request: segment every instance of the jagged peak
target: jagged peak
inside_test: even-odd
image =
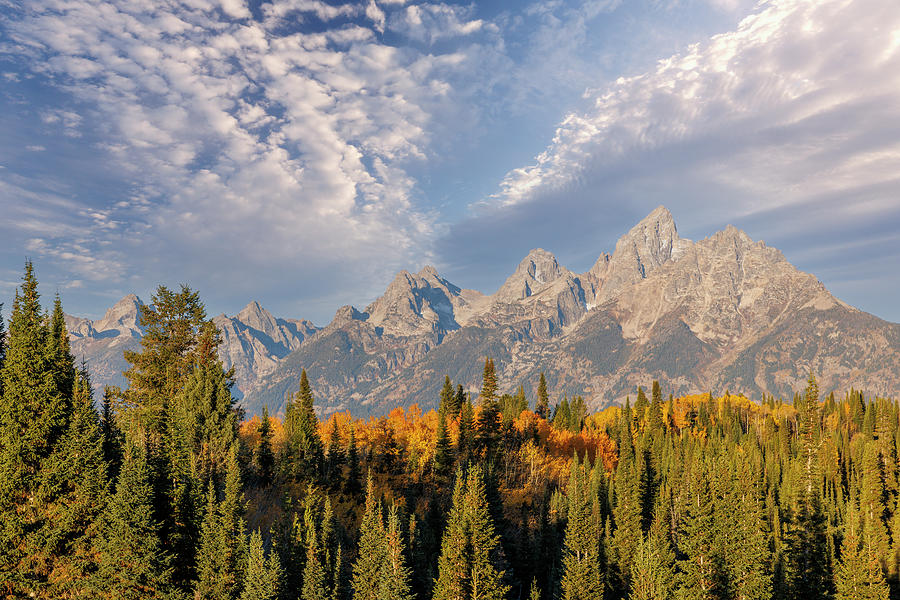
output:
[[[419,272],[417,275],[423,278],[431,278],[440,279],[440,275],[435,267],[431,265],[425,265]]]
[[[335,324],[340,324],[354,320],[363,321],[367,320],[369,314],[361,312],[351,305],[344,305],[337,310],[332,322]]]

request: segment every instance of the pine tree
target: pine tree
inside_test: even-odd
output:
[[[537,390],[537,396],[535,412],[540,418],[548,418],[549,414],[549,397],[546,380],[544,372],[541,372]]]
[[[466,483],[464,471],[460,467],[457,471],[452,500],[452,505],[443,537],[438,565],[438,577],[435,583],[433,600],[463,600],[469,598],[469,551],[468,529],[466,519]]]
[[[258,428],[260,439],[254,455],[254,461],[258,480],[264,486],[271,485],[273,481],[275,458],[272,446],[272,441],[273,433],[267,406],[264,406],[260,424]]]
[[[680,573],[679,577],[678,596],[683,599],[714,600],[722,593],[721,559],[717,554],[717,532],[714,513],[713,496],[708,467],[702,463],[697,465],[689,475],[688,488],[688,502],[684,509],[679,538],[679,548],[685,557],[678,562]]]
[[[499,407],[497,400],[497,379],[493,359],[487,358],[485,362],[480,400],[478,419],[475,435],[475,446],[489,456],[493,453],[498,439]]]
[[[787,540],[787,574],[793,597],[798,599],[813,598],[817,599],[830,596],[832,577],[825,518],[821,510],[820,473],[818,460],[819,438],[819,415],[818,388],[814,375],[810,373],[806,392],[800,400],[799,431],[800,471],[801,475],[797,492],[797,513]]]
[[[6,355],[6,336],[5,325],[2,313],[3,303],[0,301],[0,400],[3,396],[3,379],[2,375],[3,371],[3,367]]]
[[[115,494],[101,518],[96,587],[103,596],[134,600],[149,598],[165,598],[171,589],[171,557],[164,549],[160,537],[161,525],[154,519],[152,503],[152,489],[145,451],[131,444],[126,451]]]
[[[345,489],[346,493],[353,495],[360,491],[360,479],[361,475],[360,471],[358,451],[355,439],[355,433],[353,425],[351,423],[349,435],[347,455],[348,469],[348,474]]]
[[[844,524],[844,536],[841,548],[841,558],[836,574],[836,600],[887,600],[889,592],[880,564],[879,557],[871,546],[867,547],[860,538],[860,516],[852,500]]]
[[[414,595],[410,587],[411,572],[407,565],[404,546],[400,530],[399,518],[396,504],[392,504],[389,512],[386,532],[384,562],[380,571],[379,600],[412,600]]]
[[[592,518],[592,510],[593,502],[585,471],[580,465],[577,452],[573,458],[567,495],[568,499],[567,521],[563,555],[564,574],[562,580],[562,599],[567,600],[600,600],[603,596],[603,584],[599,550],[600,533],[597,522]]]
[[[874,544],[873,553],[879,557],[882,568],[886,568],[890,542],[884,518],[886,511],[884,499],[885,488],[877,442],[870,442],[864,447],[859,499],[863,535],[869,543]]]
[[[318,420],[313,409],[314,399],[305,369],[302,369],[299,390],[296,396],[286,407],[284,424],[287,450],[295,477],[309,481],[317,481],[320,477],[322,472],[324,452],[322,441],[318,433]]]
[[[229,455],[223,498],[217,502],[215,486],[211,484],[208,491],[205,515],[202,526],[200,546],[197,559],[198,565],[198,580],[194,588],[196,599],[220,599],[237,598],[240,592],[242,572],[246,562],[246,553],[243,517],[244,508],[241,490],[240,473],[237,461],[237,450],[235,446]]]
[[[57,391],[64,399],[68,400],[73,397],[76,375],[76,371],[73,357],[70,350],[70,344],[60,297],[57,292],[54,301],[54,307],[50,319],[48,331],[48,350],[50,364],[54,374]]]
[[[447,426],[445,414],[441,411],[438,416],[438,426],[436,434],[435,450],[433,462],[435,475],[440,478],[447,477],[450,473],[454,460],[453,451]]]
[[[440,393],[439,411],[445,414],[456,415],[459,411],[459,407],[456,406],[456,396],[449,376],[447,375]]]
[[[353,566],[352,583],[354,600],[379,600],[379,591],[382,584],[382,572],[386,559],[387,549],[385,545],[385,532],[382,516],[380,503],[375,497],[373,478],[370,472],[368,476],[365,509],[360,529],[360,538],[357,559]]]
[[[43,521],[43,527],[37,532],[44,541],[44,554],[53,561],[49,575],[47,593],[52,597],[60,598],[83,595],[90,589],[89,580],[96,568],[95,553],[98,530],[98,518],[108,502],[109,488],[106,463],[104,459],[98,416],[93,404],[90,382],[85,370],[76,376],[73,386],[73,413],[67,430],[42,469],[37,500],[44,505],[50,518]]]
[[[29,532],[42,530],[48,517],[44,503],[33,501],[46,493],[40,489],[41,472],[68,425],[71,408],[71,397],[65,398],[60,392],[58,383],[61,377],[48,349],[50,333],[40,307],[36,281],[32,265],[27,262],[21,289],[16,291],[10,323],[5,357],[1,374],[3,395],[0,401],[0,589],[11,589],[16,594],[26,595],[42,585],[52,567],[52,556],[46,556],[46,540]]]
[[[472,405],[468,398],[463,401],[460,413],[459,429],[456,454],[462,460],[467,458],[470,454],[474,445],[474,410]]]
[[[276,552],[270,552],[267,558],[264,548],[262,537],[259,530],[254,530],[249,541],[249,552],[247,568],[244,577],[244,586],[239,600],[276,600],[279,595],[279,588],[281,576],[281,566]]]
[[[672,596],[672,586],[674,575],[671,563],[671,551],[658,533],[652,531],[646,536],[642,536],[638,544],[631,567],[631,579],[632,585],[629,600],[670,600]]]
[[[121,390],[113,386],[105,386],[102,403],[101,426],[103,455],[107,463],[110,479],[115,480],[118,475],[123,457],[124,435],[117,421],[116,411],[113,403],[115,398],[121,397]]]
[[[306,509],[305,520],[306,531],[305,536],[306,554],[303,572],[303,584],[300,599],[305,600],[326,600],[329,596],[326,583],[326,571],[322,560],[323,544],[316,529],[312,508],[309,504]]]
[[[664,425],[662,414],[662,400],[660,386],[658,381],[654,380],[652,387],[652,399],[649,408],[648,424],[651,431],[658,432],[662,430]]]
[[[469,566],[468,581],[471,600],[500,600],[505,597],[510,588],[503,583],[504,573],[501,567],[503,561],[499,537],[496,532],[489,510],[483,472],[480,466],[474,466],[468,473],[465,498],[465,518],[468,536]]]
[[[342,474],[344,461],[344,453],[341,445],[339,425],[338,424],[337,415],[334,415],[331,420],[331,430],[327,452],[327,471],[332,489],[339,489],[342,478]]]

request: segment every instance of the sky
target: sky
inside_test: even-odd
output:
[[[413,272],[430,263],[458,286],[494,292],[530,248],[543,247],[574,271],[584,271],[626,231],[660,203],[671,209],[682,237],[701,239],[731,224],[781,250],[796,267],[816,275],[840,299],[890,321],[900,323],[900,3],[881,0],[554,0],[467,3],[378,0],[347,2],[316,0],[0,0],[0,300],[8,311],[26,259],[33,260],[43,294],[61,293],[66,312],[92,318],[132,291],[147,301],[157,285],[187,284],[200,292],[210,314],[234,314],[252,299],[282,317],[308,318],[324,326],[340,305],[367,306],[402,268]]]

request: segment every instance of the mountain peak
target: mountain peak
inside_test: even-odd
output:
[[[553,254],[541,248],[535,248],[530,251],[518,265],[513,274],[507,279],[494,296],[495,300],[506,303],[512,303],[530,296],[539,288],[556,280],[564,274],[565,269],[561,267]]]
[[[103,318],[97,321],[93,325],[94,329],[99,332],[114,330],[118,331],[119,335],[129,333],[133,335],[139,336],[141,329],[139,323],[140,308],[144,305],[140,298],[134,294],[128,294],[107,310]]]

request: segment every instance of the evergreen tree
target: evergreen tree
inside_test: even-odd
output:
[[[14,594],[26,595],[42,585],[52,568],[52,557],[46,555],[46,540],[30,532],[42,530],[49,516],[44,503],[34,501],[47,493],[40,489],[41,472],[68,425],[72,400],[61,395],[58,383],[62,378],[48,349],[50,333],[40,307],[36,281],[32,265],[28,261],[20,290],[16,291],[10,323],[5,357],[1,374],[3,395],[0,399],[0,588],[12,589]]]
[[[439,412],[443,412],[445,414],[454,415],[458,414],[460,407],[456,406],[456,395],[450,379],[448,375],[445,375],[445,379],[440,394]]]
[[[876,442],[870,442],[864,447],[859,497],[859,506],[863,535],[867,541],[873,545],[873,554],[878,557],[882,568],[886,568],[890,542],[884,518],[886,511],[883,499],[885,491],[880,458]]]
[[[485,362],[479,408],[478,421],[475,434],[475,446],[489,456],[493,453],[498,439],[499,411],[499,405],[497,399],[498,384],[493,359],[487,358]]]
[[[275,460],[272,444],[273,433],[267,406],[264,406],[258,432],[260,439],[254,455],[254,461],[258,480],[264,486],[271,485],[273,481]]]
[[[387,549],[385,543],[385,531],[381,511],[381,503],[375,499],[374,483],[370,472],[367,483],[365,510],[360,528],[360,538],[357,559],[353,566],[352,583],[354,600],[379,600],[379,592],[382,585],[383,568],[387,559]]]
[[[504,573],[501,567],[503,560],[499,537],[496,533],[493,521],[489,510],[483,472],[480,466],[474,466],[468,473],[465,498],[465,518],[468,536],[469,566],[468,580],[471,600],[499,600],[505,597],[510,588],[503,583]]]
[[[54,374],[57,391],[63,399],[71,399],[73,395],[76,376],[76,371],[73,357],[70,350],[70,344],[60,297],[57,292],[54,301],[54,307],[50,319],[48,334],[48,351],[51,368]]]
[[[73,413],[66,431],[59,443],[45,463],[40,474],[40,495],[35,499],[44,506],[48,517],[34,535],[42,540],[43,554],[51,563],[46,591],[50,597],[60,598],[85,595],[90,588],[89,579],[96,569],[95,552],[98,530],[98,518],[108,502],[108,487],[107,466],[104,458],[98,416],[94,406],[87,372],[83,371],[76,376],[73,392]]]
[[[649,408],[648,424],[651,431],[657,432],[663,429],[662,402],[662,397],[659,382],[654,379],[652,387],[652,399]]]
[[[469,598],[469,551],[468,528],[466,520],[466,489],[464,472],[461,467],[457,471],[452,500],[452,505],[443,537],[438,565],[438,577],[435,584],[433,600],[465,600]]]
[[[322,560],[323,544],[317,532],[312,507],[308,505],[306,511],[305,519],[306,529],[305,537],[306,547],[306,554],[303,572],[303,584],[300,599],[305,600],[326,600],[329,596],[326,583],[326,571]]]
[[[435,475],[441,479],[449,475],[454,461],[453,452],[444,412],[440,411],[438,417],[438,426],[436,434],[435,450],[433,462]]]
[[[103,455],[107,463],[110,479],[115,480],[118,475],[122,460],[124,440],[124,435],[117,422],[116,410],[113,403],[115,398],[121,397],[121,390],[113,386],[105,386],[102,403],[101,426]]]
[[[821,510],[820,473],[818,460],[819,438],[819,415],[818,388],[814,375],[810,373],[806,392],[800,400],[799,447],[800,471],[801,475],[797,489],[797,512],[787,540],[787,574],[793,597],[799,599],[825,598],[831,595],[832,575],[825,518]]]
[[[567,520],[563,556],[562,599],[567,600],[600,600],[603,596],[603,584],[599,550],[600,533],[597,522],[592,518],[593,499],[591,498],[590,489],[584,470],[581,466],[576,453],[573,458],[567,496],[568,500]]]
[[[301,373],[300,387],[296,397],[286,406],[284,424],[288,462],[295,476],[299,479],[317,481],[322,472],[324,451],[321,439],[318,433],[318,420],[313,409],[314,399],[305,369]]]
[[[171,557],[164,549],[160,538],[161,526],[154,518],[151,501],[153,496],[150,475],[144,450],[131,444],[126,451],[115,494],[101,517],[96,587],[103,596],[127,599],[165,598],[171,589]]]
[[[546,380],[544,372],[541,372],[537,390],[537,396],[535,412],[540,418],[548,418],[549,414],[549,397]]]
[[[410,587],[411,572],[407,565],[403,541],[401,536],[398,512],[396,504],[392,504],[388,517],[386,536],[384,544],[385,548],[384,559],[380,574],[379,600],[412,600],[414,595]]]
[[[714,501],[708,467],[698,463],[688,477],[688,500],[680,528],[679,547],[685,557],[678,562],[680,572],[679,577],[678,596],[683,599],[710,600],[716,599],[723,592],[722,587],[721,557],[717,553],[717,532],[714,511]]]
[[[331,418],[331,430],[327,452],[327,471],[330,482],[333,489],[339,489],[342,476],[344,461],[344,454],[340,438],[340,431],[336,414]]]
[[[457,443],[457,456],[463,459],[467,458],[473,448],[474,442],[474,410],[472,405],[468,398],[463,401],[460,414],[458,440]]]
[[[346,483],[345,490],[348,494],[353,495],[360,491],[360,479],[361,475],[360,471],[358,451],[355,439],[355,433],[353,425],[351,423],[349,435],[347,455],[348,469],[348,475]]]
[[[652,531],[646,536],[642,536],[638,544],[631,567],[631,577],[632,585],[629,600],[670,600],[672,596],[672,587],[674,575],[671,563],[671,552],[665,540],[657,533]]]
[[[239,600],[276,600],[279,595],[279,588],[281,576],[281,566],[276,552],[270,552],[267,558],[264,548],[262,537],[259,530],[254,530],[249,541],[249,552],[247,568],[244,578],[244,586]]]
[[[237,598],[240,593],[242,581],[242,572],[246,562],[246,553],[243,517],[244,508],[241,490],[240,473],[237,461],[237,451],[234,447],[229,455],[223,498],[220,502],[216,500],[215,487],[211,484],[208,492],[205,516],[203,521],[200,546],[197,560],[198,564],[198,580],[195,586],[195,598],[212,600],[219,599]]]
[[[841,548],[841,558],[836,574],[836,600],[888,600],[889,591],[882,572],[879,555],[874,552],[874,548],[867,544],[863,544],[860,538],[860,516],[852,500],[844,525],[844,536]]]

